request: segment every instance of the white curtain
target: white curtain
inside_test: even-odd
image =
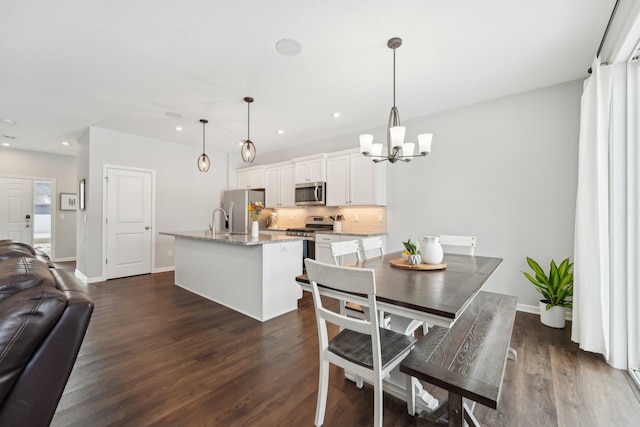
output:
[[[574,292],[573,303],[572,340],[579,343],[581,349],[602,354],[609,360],[610,344],[610,264],[609,239],[609,157],[611,125],[612,71],[610,66],[601,66],[597,57],[592,64],[592,74],[584,83],[581,101],[578,165],[578,183],[576,205],[574,255]]]

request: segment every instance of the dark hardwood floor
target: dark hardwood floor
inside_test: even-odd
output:
[[[173,272],[114,280],[88,285],[88,291],[96,304],[95,312],[76,363],[53,420],[52,426],[312,426],[314,421],[318,375],[317,333],[312,300],[306,292],[299,305],[299,310],[262,323],[198,296],[173,285]],[[518,362],[508,361],[499,409],[495,411],[478,405],[474,412],[482,424],[488,426],[628,426],[640,424],[640,406],[626,373],[609,367],[600,356],[582,352],[569,340],[570,328],[556,330],[541,326],[538,316],[518,312],[511,341],[519,355]],[[360,391],[332,365],[325,426],[367,426],[373,423],[372,390],[368,385]],[[418,417],[408,417],[404,402],[385,394],[384,426],[421,426],[425,423]],[[442,390],[435,390],[437,397],[443,398]],[[234,286],[224,282],[218,286]]]

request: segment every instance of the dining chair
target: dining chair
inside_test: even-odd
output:
[[[476,241],[476,236],[441,235],[438,235],[444,253],[468,255],[473,256],[475,251]],[[423,322],[422,327],[424,336],[426,335],[429,328],[428,324]]]
[[[330,244],[331,250],[335,265],[343,265],[342,256],[351,255],[355,254],[358,262],[361,261],[360,248],[357,240],[350,240],[348,241],[334,242]],[[361,319],[369,318],[366,310],[358,304],[350,302],[341,302],[341,314],[346,314]]]
[[[469,255],[473,256],[474,254],[476,243],[476,237],[474,236],[441,235],[438,235],[440,243],[443,248],[443,253],[451,253],[458,254]]]
[[[378,236],[376,237],[364,238],[360,240],[360,244],[362,249],[363,256],[365,260],[370,258],[369,254],[374,252],[375,256],[382,256],[385,254],[383,246],[383,242],[382,237]]]
[[[361,389],[363,385],[362,379],[372,384],[374,389],[374,425],[379,427],[383,426],[383,380],[408,354],[415,345],[416,341],[414,337],[395,332],[379,327],[377,318],[375,277],[373,269],[343,267],[323,263],[307,258],[305,263],[309,280],[311,285],[317,323],[319,342],[319,359],[320,363],[318,393],[315,421],[315,426],[321,426],[324,421],[327,400],[330,363],[354,373],[360,380],[355,384]],[[368,307],[371,314],[371,320],[356,319],[331,310],[323,306],[317,284],[328,286],[339,291],[362,295],[358,300],[360,304]],[[327,323],[339,326],[342,330],[329,341]]]

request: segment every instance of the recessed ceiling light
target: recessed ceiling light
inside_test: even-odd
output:
[[[335,118],[339,118],[341,117],[341,113],[339,112],[334,112],[333,114],[332,112],[332,117]]]
[[[281,135],[284,134],[284,130],[280,129],[276,131],[278,132],[277,133]]]
[[[15,125],[16,121],[11,118],[7,117],[2,117],[1,119],[0,117],[0,122],[12,125]]]
[[[70,144],[69,142],[65,141],[64,142],[63,140],[62,145],[67,146],[71,145]]]
[[[11,143],[5,142],[1,144],[4,145],[2,146],[8,147],[12,144],[9,144]]]
[[[238,141],[238,145],[241,146],[244,144],[244,141],[240,141],[239,143]]]
[[[302,47],[300,43],[294,40],[290,39],[281,39],[276,44],[276,50],[281,54],[287,56],[295,56],[301,53]]]
[[[176,126],[175,129],[175,130],[179,132],[183,130],[184,129],[180,126]]]
[[[167,112],[166,111],[165,116],[172,119],[179,119],[183,118],[183,116],[177,113],[173,112]]]

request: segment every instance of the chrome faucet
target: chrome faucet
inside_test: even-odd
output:
[[[215,208],[212,213],[212,221],[210,225],[209,224],[209,229],[214,237],[216,233],[215,230],[215,215],[217,211],[221,211],[224,217],[224,219],[230,221],[229,217],[223,208]],[[231,222],[228,224],[231,225]]]

